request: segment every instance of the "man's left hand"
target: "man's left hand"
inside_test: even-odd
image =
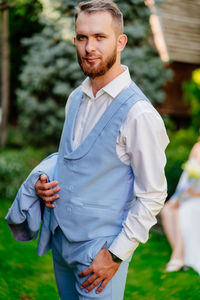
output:
[[[94,259],[90,266],[80,273],[77,275],[81,278],[90,275],[87,280],[82,283],[81,288],[86,288],[85,292],[89,292],[99,285],[101,283],[99,287],[96,291],[96,293],[101,293],[108,283],[112,278],[117,271],[120,265],[120,263],[116,262],[113,261],[110,252],[106,249],[101,249]]]

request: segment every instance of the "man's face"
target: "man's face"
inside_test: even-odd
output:
[[[97,12],[89,14],[83,12],[79,14],[79,15],[76,21],[76,34],[75,43],[77,51],[78,61],[83,72],[87,76],[93,79],[99,76],[103,75],[115,64],[117,56],[117,35],[114,29],[112,16],[107,12]]]

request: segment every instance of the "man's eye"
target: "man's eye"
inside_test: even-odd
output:
[[[104,38],[104,36],[97,36],[97,40],[103,40]]]
[[[84,36],[78,36],[77,39],[78,41],[82,41],[86,39],[86,37]]]

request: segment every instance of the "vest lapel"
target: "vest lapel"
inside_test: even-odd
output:
[[[81,87],[79,87],[75,93],[75,94],[72,99],[67,115],[67,117],[65,121],[62,135],[60,144],[59,151],[63,152],[63,154],[70,153],[73,151],[73,138],[76,120],[80,105],[82,101],[83,96],[83,92],[81,91]]]
[[[73,138],[76,120],[78,112],[82,98],[83,93],[79,90],[76,94],[74,99],[72,101],[68,115],[65,132],[64,133],[65,140],[64,158],[67,159],[78,159],[82,157],[87,154],[90,149],[98,136],[99,135],[115,113],[117,112],[121,105],[127,101],[131,97],[135,94],[134,88],[127,88],[120,93],[113,101],[107,109],[91,131],[82,143],[75,149],[73,149]]]

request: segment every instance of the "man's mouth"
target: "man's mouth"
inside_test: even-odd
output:
[[[98,57],[84,57],[83,59],[90,63],[93,62],[94,62],[100,58]]]

